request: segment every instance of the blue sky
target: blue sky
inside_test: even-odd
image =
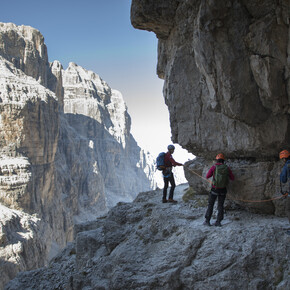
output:
[[[156,76],[157,54],[157,39],[154,33],[133,28],[130,21],[130,12],[131,0],[52,0],[48,1],[40,0],[11,0],[1,2],[0,17],[0,22],[10,22],[20,25],[29,25],[39,30],[44,37],[48,50],[49,61],[59,60],[65,69],[69,62],[74,62],[81,66],[98,74],[108,83],[111,88],[121,91],[132,119],[132,133],[140,146],[148,150],[155,156],[161,151],[165,151],[168,144],[171,143],[168,112],[162,94],[163,81]],[[187,152],[178,147],[175,153],[175,160],[182,162],[188,159]]]

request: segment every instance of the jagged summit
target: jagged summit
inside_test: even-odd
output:
[[[111,89],[105,81],[101,79],[99,75],[92,71],[87,70],[76,64],[72,62],[70,62],[67,69],[64,72],[64,78],[63,76],[64,86],[69,81],[70,86],[83,87],[85,91],[82,91],[82,94],[78,93],[77,96],[81,98],[87,98],[89,94],[96,91],[99,96],[103,98],[107,97],[111,95]],[[67,98],[72,97],[71,95]]]

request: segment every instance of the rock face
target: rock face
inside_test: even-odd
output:
[[[74,225],[78,222],[94,219],[105,212],[119,201],[132,201],[138,192],[148,190],[155,187],[153,158],[139,147],[130,132],[130,117],[120,92],[111,89],[99,76],[72,63],[65,71],[57,60],[49,65],[43,37],[38,30],[29,27],[0,23],[0,30],[0,196],[0,242],[1,248],[0,257],[1,287],[18,272],[42,266],[74,237]]]
[[[47,258],[54,238],[60,234],[57,229],[64,219],[57,218],[56,213],[59,214],[60,208],[57,204],[61,205],[61,197],[56,198],[54,181],[55,171],[54,162],[57,150],[59,131],[59,119],[58,104],[54,94],[35,80],[14,67],[12,63],[0,56],[0,86],[1,96],[0,109],[1,113],[0,126],[0,150],[1,154],[0,161],[0,214],[1,218],[0,222],[1,230],[5,237],[1,244],[1,260],[0,264],[1,278],[1,287],[18,272],[27,269],[42,265]],[[22,217],[18,212],[22,212],[25,217],[26,222],[22,222]],[[39,221],[35,222],[35,213]]]
[[[23,271],[26,269],[32,269],[36,267],[41,267],[45,262],[46,252],[47,250],[43,238],[41,229],[43,229],[44,224],[39,218],[30,215],[22,211],[12,210],[0,204],[0,212],[1,216],[0,227],[0,255],[1,259],[0,264],[0,270],[1,280],[0,289],[3,289],[4,284],[16,276],[19,271]]]
[[[131,120],[122,96],[120,92],[111,89],[108,84],[92,71],[88,71],[73,63],[70,63],[68,68],[62,72],[63,85],[64,91],[64,116],[69,125],[77,133],[77,137],[74,136],[70,143],[80,142],[80,147],[83,151],[81,154],[77,153],[79,162],[90,162],[89,170],[85,170],[83,175],[84,181],[78,184],[88,184],[91,188],[78,188],[79,193],[89,191],[91,196],[89,200],[93,201],[96,192],[105,193],[105,199],[107,207],[111,207],[119,201],[125,201],[132,200],[136,196],[136,192],[145,190],[156,187],[153,177],[154,170],[152,157],[141,150],[130,133]],[[69,175],[80,179],[80,174],[76,172]],[[67,145],[66,141],[62,146],[64,151],[68,150]],[[96,175],[102,176],[101,181],[96,178]],[[63,156],[69,156],[71,152],[66,152]],[[70,162],[67,167],[70,168],[74,165]],[[87,168],[87,165],[83,165],[79,168]]]
[[[290,47],[289,30],[289,1],[244,1],[240,0],[228,1],[194,1],[132,0],[131,21],[134,27],[154,31],[159,39],[157,74],[164,79],[164,97],[170,113],[172,140],[202,159],[196,161],[197,165],[202,162],[204,168],[219,152],[223,152],[230,161],[238,181],[232,193],[235,197],[243,196],[250,200],[254,198],[260,200],[274,196],[277,192],[275,183],[281,166],[276,163],[279,151],[288,147],[290,142],[289,110],[290,98],[290,66],[289,51]],[[195,187],[202,187],[201,181],[191,185]],[[272,203],[272,212],[280,210]],[[254,203],[248,207],[257,208]],[[186,169],[188,176],[193,174]],[[270,212],[267,205],[264,211]]]
[[[161,191],[148,192],[139,194],[134,203],[120,203],[109,212],[106,216],[95,221],[78,226],[76,241],[68,247],[45,268],[20,274],[6,286],[6,290],[19,289],[276,289],[285,290],[290,288],[289,267],[289,260],[290,249],[287,235],[283,231],[288,219],[271,216],[262,216],[244,211],[227,211],[222,228],[203,226],[205,207],[195,207],[196,202],[192,200],[187,203],[182,202],[181,198],[185,187],[177,187],[175,196],[179,203],[175,205],[160,203]]]
[[[31,76],[40,82],[41,84],[46,86],[47,82],[47,72],[48,59],[47,50],[46,46],[44,42],[44,38],[39,31],[29,26],[17,26],[12,23],[0,23],[1,34],[0,37],[0,54],[6,59],[13,63],[15,67],[22,70],[26,75]]]

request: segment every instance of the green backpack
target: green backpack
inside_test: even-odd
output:
[[[224,188],[228,185],[229,179],[229,171],[227,165],[223,164],[219,165],[216,165],[215,172],[214,171],[213,185],[218,188]]]

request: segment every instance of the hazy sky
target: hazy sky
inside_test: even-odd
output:
[[[156,76],[157,54],[157,39],[154,33],[146,31],[137,30],[132,27],[130,20],[130,12],[131,0],[40,0],[10,0],[2,1],[0,11],[0,22],[10,22],[20,25],[29,25],[39,30],[44,37],[48,50],[49,61],[59,60],[66,70],[69,62],[74,62],[88,70],[92,70],[108,83],[111,88],[119,90],[122,94],[127,105],[129,113],[132,119],[132,127],[131,131],[140,146],[148,150],[155,156],[160,152],[166,150],[167,145],[171,143],[170,136],[169,117],[162,93],[163,81]],[[174,156],[177,161],[182,162],[188,159],[187,151],[177,147]]]

